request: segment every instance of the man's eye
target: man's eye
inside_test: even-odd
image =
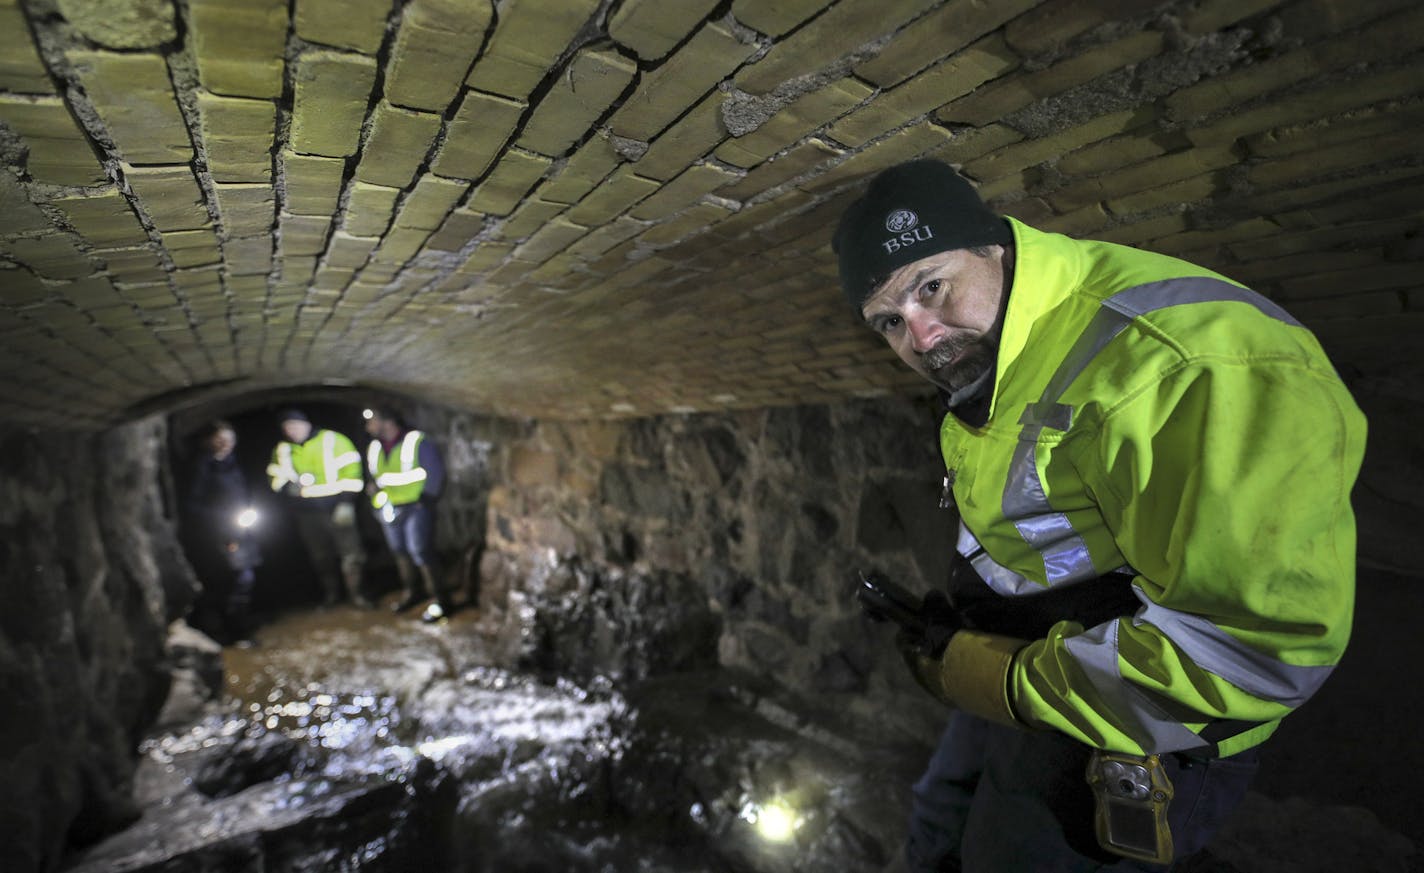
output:
[[[935,279],[925,283],[921,289],[921,298],[930,297],[938,294],[941,288],[941,280]]]
[[[886,316],[879,320],[878,324],[878,328],[881,333],[887,333],[891,331],[902,323],[902,319],[898,316]]]

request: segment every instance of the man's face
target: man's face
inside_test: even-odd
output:
[[[867,325],[876,331],[913,370],[934,384],[951,392],[963,389],[995,365],[1006,274],[1006,249],[997,245],[985,247],[983,256],[964,249],[941,252],[901,267],[874,291],[861,310]]]
[[[224,429],[216,430],[209,438],[208,447],[213,457],[219,460],[223,460],[235,450],[236,438],[233,431]]]
[[[300,444],[305,442],[311,434],[312,426],[310,422],[294,419],[289,419],[282,422],[282,430],[285,436],[289,441]]]

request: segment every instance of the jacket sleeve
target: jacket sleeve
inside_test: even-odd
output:
[[[1275,722],[1308,699],[1334,668],[1348,640],[1353,610],[1355,531],[1349,496],[1364,451],[1364,418],[1328,364],[1289,358],[1247,361],[1242,359],[1187,363],[1102,415],[1100,430],[1075,447],[1075,462],[1124,558],[1139,574],[1135,582],[1142,605],[1135,615],[1087,628],[1063,621],[1019,652],[1007,678],[1014,711],[1027,723],[1057,729],[1094,746],[1132,752],[1162,752],[1201,746],[1199,731],[1222,722],[1269,733]]]
[[[441,455],[433,440],[427,435],[420,443],[418,458],[419,464],[426,472],[422,493],[432,499],[438,499],[444,490],[446,473]]]

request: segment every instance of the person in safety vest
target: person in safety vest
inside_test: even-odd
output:
[[[267,470],[273,490],[289,498],[294,507],[298,534],[323,587],[325,605],[333,605],[342,599],[342,584],[351,602],[364,608],[372,605],[361,590],[365,554],[356,523],[353,496],[363,489],[360,455],[349,438],[333,430],[315,429],[306,414],[293,408],[280,414],[281,429],[286,439],[277,443]]]
[[[409,429],[399,414],[389,408],[377,407],[365,411],[367,433],[373,438],[367,449],[367,467],[370,479],[371,502],[395,561],[404,596],[392,608],[397,612],[403,612],[426,600],[435,599],[422,614],[423,621],[432,622],[450,614],[453,608],[441,579],[434,547],[434,530],[437,501],[444,488],[445,472],[441,457],[433,440],[422,431]]]
[[[852,308],[910,368],[937,387],[948,409],[939,430],[947,492],[959,514],[958,558],[948,593],[928,592],[896,641],[918,683],[954,709],[925,773],[915,786],[904,864],[912,870],[1160,870],[1201,847],[1241,798],[1256,768],[1257,748],[1288,714],[1311,697],[1339,661],[1350,633],[1354,595],[1355,527],[1349,496],[1364,450],[1366,421],[1313,335],[1278,305],[1229,279],[1183,261],[1118,245],[1049,234],[989,211],[969,182],[938,160],[917,160],[884,170],[843,214],[833,240],[842,288]]]

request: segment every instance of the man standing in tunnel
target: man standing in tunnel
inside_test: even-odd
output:
[[[946,164],[922,159],[885,170],[844,214],[834,237],[842,287],[853,309],[913,370],[938,388],[947,408],[938,436],[961,529],[949,598],[932,591],[919,606],[922,629],[901,632],[896,643],[923,688],[955,708],[926,772],[915,786],[905,862],[913,870],[1158,870],[1201,847],[1244,794],[1256,766],[1257,747],[1328,677],[1348,641],[1353,604],[1355,530],[1349,495],[1363,455],[1365,420],[1313,336],[1275,303],[1204,268],[1137,249],[1044,233],[989,211],[970,184]]]
[[[356,524],[353,496],[363,490],[360,456],[350,438],[330,429],[315,429],[304,412],[292,408],[280,414],[280,423],[285,439],[276,443],[268,469],[272,490],[289,498],[294,506],[299,537],[322,586],[325,606],[341,601],[343,581],[348,599],[358,606],[370,607],[361,586],[365,555]]]
[[[394,606],[395,611],[402,612],[431,597],[435,600],[422,615],[423,621],[432,622],[451,613],[452,606],[442,582],[434,547],[435,505],[444,488],[445,473],[441,456],[433,440],[421,430],[409,429],[400,415],[385,406],[366,410],[366,429],[372,440],[368,447],[367,458],[372,504],[394,558],[404,595]]]

